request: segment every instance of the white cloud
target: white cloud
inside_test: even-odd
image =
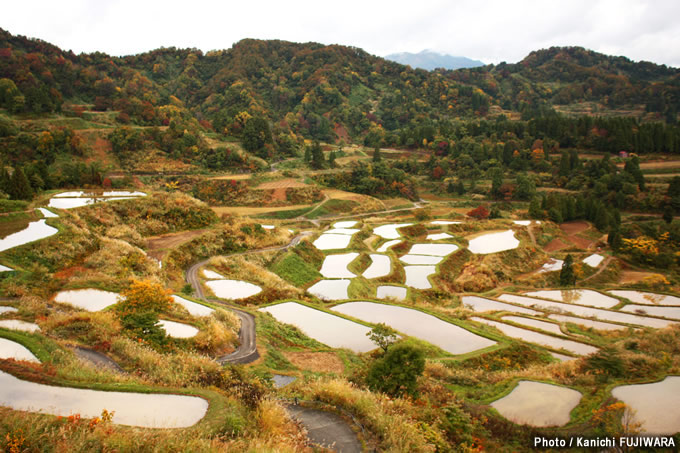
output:
[[[196,47],[205,50],[227,48],[242,38],[280,39],[301,42],[313,41],[357,46],[378,55],[404,51],[417,52],[425,48],[480,59],[485,62],[518,61],[531,51],[555,45],[578,45],[602,52],[680,66],[680,2],[673,0],[648,1],[638,0],[507,1],[495,0],[429,0],[398,2],[347,0],[338,4],[306,0],[289,2],[243,1],[237,3],[218,1],[63,0],[58,2],[13,2],[4,6],[0,26],[13,33],[36,37],[76,52],[101,51],[116,55],[144,52],[161,46]]]

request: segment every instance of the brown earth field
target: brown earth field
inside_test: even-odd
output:
[[[248,173],[241,173],[243,174],[238,174],[224,175],[210,178],[210,179],[215,180],[244,180],[252,178],[252,174]]]
[[[582,232],[587,230],[591,227],[587,222],[581,221],[574,221],[572,222],[567,222],[560,224],[560,229],[567,235],[574,235]]]
[[[312,207],[311,206],[313,205],[302,204],[298,205],[294,205],[281,207],[244,207],[222,206],[212,206],[211,208],[217,215],[227,214],[247,216],[279,211],[285,211]]]
[[[307,187],[308,185],[294,178],[287,178],[279,180],[263,183],[257,186],[256,189],[277,189],[284,188],[282,189],[293,187]]]
[[[567,244],[560,239],[559,238],[555,238],[549,243],[545,246],[543,247],[544,251],[550,253],[558,251],[567,247]]]
[[[342,361],[335,353],[329,352],[291,352],[283,352],[285,357],[298,368],[316,372],[327,372],[339,374],[344,373],[344,365]]]
[[[621,271],[621,275],[619,281],[620,284],[634,284],[642,281],[644,278],[654,276],[661,276],[661,274],[654,273],[650,272],[630,271]]]
[[[162,259],[169,249],[176,247],[204,233],[208,229],[201,229],[199,230],[192,230],[175,233],[171,233],[159,236],[147,238],[147,242],[146,243],[148,251],[148,255],[161,261]]]

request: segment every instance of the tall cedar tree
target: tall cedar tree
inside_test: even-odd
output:
[[[9,188],[10,192],[10,196],[14,199],[25,200],[30,200],[33,196],[33,191],[31,187],[30,183],[24,172],[22,168],[17,166],[14,171],[11,178],[11,184]]]
[[[576,277],[574,272],[573,265],[573,259],[572,255],[568,254],[564,261],[560,274],[560,284],[563,286],[567,286],[575,284]]]

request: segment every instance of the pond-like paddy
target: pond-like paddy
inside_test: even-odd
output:
[[[331,255],[326,256],[320,271],[321,275],[327,278],[352,278],[356,276],[353,272],[349,271],[347,267],[351,262],[359,256],[359,253],[354,252],[350,253]]]
[[[12,271],[15,270],[11,268],[3,265],[0,265],[0,272],[5,272]]]
[[[275,229],[275,225],[265,224],[261,224],[261,227],[266,230],[271,230]]]
[[[56,214],[44,208],[37,208],[40,213],[46,218],[57,218],[60,217]]]
[[[476,296],[462,296],[461,301],[462,305],[477,312],[498,311],[504,311],[522,314],[535,315],[539,315],[543,313],[541,312],[521,307]]]
[[[612,290],[607,292],[615,296],[625,298],[633,302],[640,304],[661,305],[680,306],[680,298],[675,296],[645,292],[626,290]]]
[[[359,229],[343,228],[334,228],[328,230],[323,233],[326,234],[335,234],[350,235],[350,236],[360,231]]]
[[[567,424],[570,419],[570,413],[580,402],[582,394],[575,390],[564,387],[532,381],[520,381],[513,391],[506,396],[495,401],[491,405],[505,418],[519,424],[525,424],[537,427],[560,426]]]
[[[59,209],[72,209],[89,205],[101,202],[105,202],[121,200],[133,199],[138,197],[124,196],[119,197],[99,198],[51,198],[48,204],[48,207]]]
[[[11,313],[18,312],[18,309],[14,307],[0,306],[0,315],[7,313]]]
[[[604,259],[605,258],[601,255],[597,254],[593,254],[583,259],[583,261],[582,262],[594,268],[599,266],[600,264]]]
[[[373,233],[385,239],[396,239],[401,236],[397,229],[412,225],[412,223],[402,223],[400,224],[390,224],[384,225],[374,228]]]
[[[407,295],[407,288],[396,286],[392,286],[387,285],[383,286],[379,286],[377,289],[377,299],[386,299],[391,298],[396,300],[401,301],[405,299]]]
[[[406,276],[405,285],[418,289],[428,289],[433,288],[427,277],[436,273],[436,266],[431,265],[429,266],[404,266],[405,276]]]
[[[203,276],[207,279],[226,279],[226,277],[214,271],[206,269],[202,269]]]
[[[263,290],[258,286],[247,282],[236,280],[212,280],[205,283],[212,290],[216,297],[224,299],[240,299],[253,296],[261,292]]]
[[[563,264],[563,260],[551,259],[549,261],[544,264],[538,272],[541,273],[558,271],[562,269]]]
[[[215,310],[203,305],[186,299],[176,295],[171,296],[175,301],[177,303],[181,305],[193,316],[209,316],[213,314]]]
[[[578,355],[587,355],[599,351],[595,347],[569,340],[561,339],[529,330],[513,326],[499,322],[477,317],[472,317],[471,320],[476,321],[494,327],[500,331],[506,336],[517,339],[556,349],[563,349]]]
[[[452,354],[463,354],[492,346],[497,342],[471,332],[461,327],[444,321],[434,316],[413,309],[370,302],[350,302],[333,307],[332,310],[372,323],[384,323],[403,333],[429,342]]]
[[[167,320],[159,320],[158,325],[165,330],[167,335],[174,338],[192,338],[198,334],[199,330],[194,327],[190,325]]]
[[[389,275],[391,271],[391,260],[389,256],[378,254],[369,254],[372,261],[370,266],[363,272],[363,277],[369,279],[377,278]]]
[[[347,221],[342,221],[336,222],[333,224],[333,228],[351,228],[355,226],[358,222],[359,221],[354,220],[351,220]]]
[[[411,248],[408,254],[413,255],[423,255],[444,257],[458,250],[458,246],[453,244],[414,244]]]
[[[522,226],[528,226],[531,224],[531,220],[513,220],[513,224],[519,225]]]
[[[0,338],[0,359],[9,359],[22,360],[35,363],[40,363],[40,361],[24,346],[16,342],[4,338]]]
[[[405,264],[416,265],[435,265],[440,263],[444,258],[436,256],[416,255],[412,255],[408,254],[403,256],[398,259]]]
[[[557,335],[564,336],[563,332],[561,330],[559,325],[552,323],[544,321],[528,318],[516,316],[503,316],[502,319],[504,321],[510,321],[522,325],[535,328],[544,331],[552,333]]]
[[[449,239],[453,237],[453,236],[447,233],[437,233],[433,234],[429,234],[426,238],[427,240],[436,241],[440,240]]]
[[[324,233],[317,238],[313,243],[316,248],[320,250],[325,250],[342,249],[347,248],[352,238],[352,235],[340,234],[332,234]]]
[[[297,378],[293,376],[288,376],[284,375],[274,374],[272,377],[273,384],[275,388],[282,388],[290,384],[296,380]]]
[[[552,314],[547,317],[563,323],[570,323],[599,330],[623,330],[628,328],[625,326],[586,319],[563,315]]]
[[[391,240],[386,242],[379,247],[376,251],[382,253],[387,252],[388,249],[393,246],[402,242],[399,238],[395,240]]]
[[[540,291],[529,292],[525,295],[546,299],[573,304],[585,305],[600,308],[611,308],[621,303],[616,299],[592,290],[542,290]]]
[[[487,254],[510,250],[517,248],[520,242],[516,239],[512,230],[505,230],[507,231],[487,233],[470,238],[468,248],[473,254]]]
[[[350,284],[350,280],[346,279],[342,279],[340,280],[321,280],[308,288],[307,292],[323,300],[343,300],[348,298],[348,288]]]
[[[680,386],[680,376],[668,376],[663,381],[655,383],[619,386],[612,390],[612,396],[620,400],[635,411],[633,418],[641,424],[644,434],[659,435],[671,435],[680,431]]]
[[[10,319],[5,320],[0,320],[0,327],[3,328],[28,332],[36,332],[41,330],[37,324],[18,320]]]
[[[9,407],[15,410],[38,412],[59,416],[78,414],[85,418],[99,417],[104,409],[114,413],[113,422],[118,424],[154,428],[182,428],[194,425],[204,416],[208,408],[208,401],[198,397],[163,394],[149,394],[93,390],[51,386],[18,379],[7,373],[0,371],[0,405]]]
[[[334,315],[293,302],[286,302],[279,304],[259,309],[259,311],[271,313],[278,321],[296,326],[309,337],[334,348],[347,348],[359,353],[374,350],[377,346],[366,335],[371,329],[365,326]]]
[[[84,310],[94,312],[102,310],[117,303],[120,296],[118,293],[94,289],[80,289],[78,290],[61,291],[57,294],[54,300],[57,302],[66,303]]]
[[[57,233],[58,229],[51,226],[47,225],[45,219],[30,222],[25,229],[9,235],[0,240],[0,252],[38,240],[51,236]]]
[[[639,305],[629,304],[620,309],[622,311],[639,314],[648,315],[662,317],[673,319],[680,319],[680,307],[664,307],[645,305]]]
[[[610,321],[643,326],[657,328],[663,328],[675,323],[675,322],[631,314],[569,304],[508,294],[504,294],[499,297],[500,300],[515,303],[526,306],[535,307],[560,313],[571,313],[578,316],[589,318],[596,318],[600,320]]]

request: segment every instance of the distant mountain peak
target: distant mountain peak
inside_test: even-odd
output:
[[[414,68],[419,68],[427,70],[432,70],[438,68],[452,69],[471,68],[485,65],[483,62],[460,56],[454,56],[428,49],[425,49],[417,53],[404,52],[391,54],[384,57],[388,60],[394,61],[398,63],[409,65]]]

